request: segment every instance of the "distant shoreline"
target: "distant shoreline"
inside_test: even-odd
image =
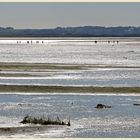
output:
[[[17,46],[24,45],[44,45],[42,46],[52,45],[54,43],[58,43],[65,42],[67,43],[68,41],[73,42],[79,42],[84,43],[82,42],[87,43],[85,42],[90,43],[88,42],[92,43],[92,45],[102,44],[102,43],[114,46],[115,45],[125,43],[125,44],[128,43],[135,43],[140,44],[140,37],[21,37],[23,36],[15,37],[1,37],[0,35],[0,45],[19,45]]]

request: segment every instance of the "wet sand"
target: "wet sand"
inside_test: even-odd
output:
[[[63,64],[59,63],[61,64],[55,63],[2,63],[1,61],[0,66],[0,71],[6,70],[10,71],[11,70],[17,70],[22,71],[20,70],[27,71],[44,71],[45,69],[48,70],[78,70],[96,68],[140,68],[140,66],[131,66],[117,65],[113,65],[97,64]]]
[[[30,74],[22,73],[0,73],[0,77],[33,77],[31,76],[37,77],[37,75]],[[39,76],[41,76],[40,74]]]
[[[59,129],[61,127],[67,127],[65,126],[56,126],[52,125],[54,126],[49,125],[45,126],[46,125],[30,125],[28,126],[13,127],[0,127],[0,132],[2,135],[3,136],[9,137],[7,136],[11,137],[11,135],[17,134],[30,133],[34,132],[35,134],[35,132],[46,131],[52,129]]]

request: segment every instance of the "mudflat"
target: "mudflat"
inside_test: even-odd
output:
[[[69,86],[45,85],[7,85],[1,84],[0,87],[0,92],[34,92],[38,93],[39,92],[43,92],[43,93],[47,92],[54,93],[52,92],[65,93],[73,93],[71,92],[78,93],[140,93],[140,87],[118,87],[120,86],[115,87],[109,86],[105,87],[99,86]],[[24,72],[41,72],[41,71],[45,72],[50,71],[50,72],[56,70],[54,71],[61,70],[84,70],[94,68],[136,68],[140,68],[140,67],[136,66],[131,66],[113,65],[106,65],[88,64],[65,64],[47,63],[0,63],[1,77],[17,77],[24,76],[22,77],[34,76],[27,73],[4,73],[2,72],[9,71],[14,71],[19,72],[17,71]]]
[[[0,92],[33,92],[37,93],[42,92],[42,93],[46,92],[55,93],[73,93],[71,92],[78,93],[140,93],[140,87],[101,87],[87,86],[83,87],[85,86],[44,86],[28,85],[0,85]]]
[[[4,70],[20,70],[27,71],[31,70],[29,71],[36,70],[41,71],[47,69],[47,70],[50,69],[54,70],[55,69],[73,70],[80,70],[84,69],[97,68],[140,68],[140,66],[131,66],[119,65],[115,65],[99,64],[71,64],[55,63],[2,63],[1,61],[0,65],[0,69],[1,71]]]
[[[57,126],[46,125],[48,126],[44,125],[30,125],[26,126],[14,127],[0,127],[0,134],[1,132],[3,136],[6,135],[6,137],[16,134],[21,135],[19,134],[28,133],[32,133],[33,131],[33,133],[42,131],[46,131],[52,129],[59,129],[59,127],[68,127],[66,126],[59,126],[55,125]]]

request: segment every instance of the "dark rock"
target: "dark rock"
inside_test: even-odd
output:
[[[127,52],[133,53],[135,51],[131,50],[133,51],[129,51]]]
[[[100,109],[105,108],[111,108],[111,106],[101,104],[97,104],[98,105],[94,108]]]
[[[136,103],[132,105],[139,106],[140,106],[140,104]]]
[[[19,103],[18,105],[21,106],[23,105]]]

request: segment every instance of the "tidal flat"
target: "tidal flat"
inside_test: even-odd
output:
[[[52,93],[82,93],[94,93],[92,94],[97,93],[128,93],[126,94],[133,93],[140,93],[140,87],[82,87],[78,86],[80,87],[75,86],[77,87],[71,86],[32,86],[28,85],[30,86],[18,85],[0,85],[0,92],[17,92],[30,93],[34,92],[39,93],[46,93],[44,92],[49,93],[47,92]]]
[[[139,107],[140,101],[140,47],[140,38],[82,38],[56,39],[45,39],[43,44],[27,44],[25,39],[23,44],[6,44],[4,39],[4,44],[0,44],[0,113],[0,137],[30,137],[34,138],[47,137],[55,138],[78,137],[88,138],[113,137],[120,137],[124,138],[129,137],[140,137],[139,132],[140,124],[139,126],[140,119]],[[36,124],[22,124],[20,123],[26,115],[32,116],[36,118],[43,117],[49,117],[55,120],[57,116],[64,121],[71,120],[71,126],[47,126]],[[103,104],[109,106],[109,108],[96,109],[97,104]],[[119,43],[114,43],[113,40],[119,40]],[[111,39],[110,43],[107,42]]]

